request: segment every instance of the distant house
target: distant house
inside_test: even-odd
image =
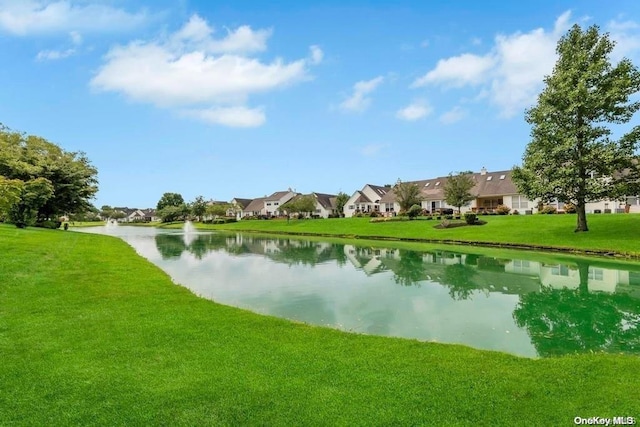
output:
[[[252,201],[252,199],[239,198],[235,198],[230,201],[231,207],[227,211],[227,217],[231,217],[235,216],[238,220],[242,218],[243,212],[249,205]]]
[[[314,192],[306,195],[300,194],[297,195],[290,200],[294,201],[298,198],[305,197],[312,197],[315,201],[315,207],[313,211],[307,213],[307,216],[326,218],[336,213],[336,195],[327,194]]]
[[[470,174],[475,184],[469,192],[476,198],[466,206],[462,206],[462,211],[491,212],[500,205],[505,205],[512,209],[522,212],[529,210],[534,211],[537,207],[537,203],[520,194],[512,180],[510,171],[488,172],[484,167],[479,173]],[[449,177],[439,177],[435,178],[411,182],[420,188],[422,198],[421,207],[430,212],[438,212],[443,209],[455,209],[455,207],[447,204],[444,189]],[[388,214],[397,213],[400,208],[395,194],[391,188],[381,199],[382,212]]]
[[[345,217],[351,217],[357,213],[369,213],[373,211],[378,212],[381,210],[381,199],[392,189],[389,187],[384,187],[370,184],[366,184],[363,189],[357,191],[349,198],[344,207],[344,211]]]
[[[298,194],[290,189],[286,191],[279,191],[274,193],[268,197],[264,198],[264,207],[262,215],[271,216],[279,216],[280,214],[279,207],[287,202]]]
[[[316,209],[314,215],[324,218],[328,218],[330,215],[334,215],[336,212],[336,202],[337,196],[332,194],[316,193],[312,193],[312,194],[316,200]]]
[[[265,205],[265,198],[256,198],[251,201],[241,212],[241,217],[251,217],[258,216],[262,215]]]

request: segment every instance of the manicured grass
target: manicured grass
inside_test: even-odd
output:
[[[415,221],[370,223],[368,218],[350,218],[307,220],[245,220],[235,223],[219,225],[197,224],[197,228],[247,231],[276,232],[329,235],[347,237],[403,239],[423,239],[427,241],[456,242],[481,242],[495,244],[528,246],[546,248],[566,249],[587,252],[613,253],[623,256],[640,258],[640,215],[628,214],[588,215],[590,231],[583,233],[574,233],[576,215],[535,215],[479,216],[487,224],[480,226],[470,226],[447,229],[434,229],[439,221]],[[182,227],[176,223],[173,227]]]
[[[571,425],[575,416],[639,415],[640,357],[592,354],[551,359],[532,360],[458,346],[352,334],[262,316],[201,299],[171,282],[168,276],[138,255],[126,243],[112,237],[54,230],[20,230],[0,224],[0,425],[453,425],[477,423],[481,425]]]

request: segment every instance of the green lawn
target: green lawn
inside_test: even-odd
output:
[[[167,275],[135,253],[126,243],[112,237],[54,230],[18,229],[0,224],[0,425],[429,425],[479,424],[484,425],[573,425],[574,416],[639,416],[640,357],[596,354],[533,360],[457,346],[352,334],[262,316],[201,299],[173,283]],[[316,226],[324,221],[309,221],[307,227]]]
[[[197,228],[254,231],[274,233],[315,234],[330,236],[399,239],[418,239],[435,242],[468,242],[501,245],[530,246],[535,248],[576,250],[587,253],[614,253],[635,258],[640,257],[640,215],[628,214],[588,215],[590,231],[585,233],[574,233],[576,215],[534,215],[480,216],[487,224],[480,226],[469,226],[446,229],[435,229],[433,226],[441,222],[421,220],[400,222],[387,222],[371,223],[368,218],[351,218],[308,220],[266,220],[246,220],[235,223],[220,225],[197,224]],[[182,227],[180,223],[172,227]]]

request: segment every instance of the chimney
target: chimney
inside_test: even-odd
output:
[[[482,167],[482,169],[480,171],[480,175],[484,176],[485,174],[486,176],[487,170],[485,167]]]

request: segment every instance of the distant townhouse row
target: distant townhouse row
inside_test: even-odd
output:
[[[531,200],[524,195],[520,194],[512,179],[512,170],[490,172],[483,168],[480,172],[471,174],[475,184],[470,192],[475,198],[470,204],[462,207],[462,212],[491,212],[500,205],[505,205],[513,211],[517,210],[520,214],[537,213],[539,200]],[[344,207],[344,213],[346,217],[351,217],[358,213],[369,213],[373,211],[392,216],[400,210],[393,188],[367,184],[361,190],[354,192]],[[411,182],[420,187],[422,198],[421,207],[430,212],[437,212],[443,209],[454,209],[454,207],[446,203],[444,189],[448,177],[438,177],[430,179]],[[611,213],[640,212],[640,199],[636,197],[628,197],[626,202],[607,200],[587,203],[586,207],[587,213]],[[555,207],[559,211],[564,211],[564,203],[556,201],[549,204]]]
[[[304,195],[289,189],[288,190],[275,192],[269,196],[253,199],[235,198],[230,201],[233,207],[228,213],[232,216],[234,211],[238,219],[250,217],[268,217],[283,215],[282,206],[298,197],[309,196],[315,198],[315,210],[311,214],[318,217],[327,218],[331,215],[336,215],[336,201],[337,195],[320,193],[314,192],[308,195]]]

